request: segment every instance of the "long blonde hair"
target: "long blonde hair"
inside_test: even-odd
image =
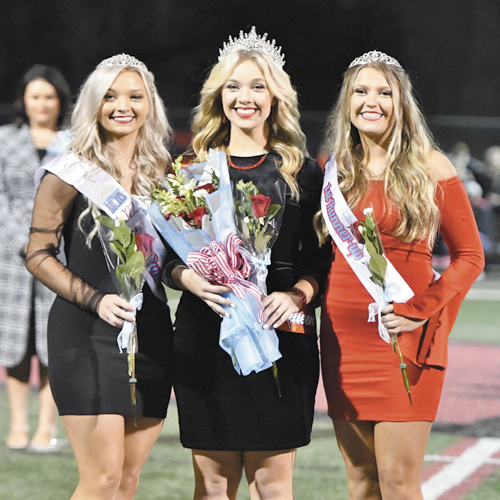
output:
[[[275,100],[270,117],[274,117],[274,124],[268,123],[268,147],[281,157],[280,172],[290,188],[294,198],[299,199],[299,190],[296,178],[307,155],[306,138],[300,127],[297,94],[291,83],[289,75],[266,55],[256,50],[236,50],[225,57],[213,67],[202,88],[200,103],[195,109],[192,128],[194,134],[193,143],[193,149],[200,161],[205,161],[209,148],[226,150],[230,140],[230,123],[222,123],[223,111],[221,94],[223,86],[230,77],[236,67],[247,60],[253,61],[262,71],[270,92]]]
[[[338,100],[331,113],[325,143],[331,153],[336,159],[338,167],[339,185],[351,208],[355,208],[366,192],[369,176],[363,165],[364,153],[359,132],[350,122],[350,103],[355,80],[360,70],[370,67],[380,72],[386,79],[392,91],[394,108],[394,122],[387,154],[387,166],[384,171],[384,195],[399,213],[400,221],[392,235],[407,243],[428,238],[430,247],[433,243],[440,223],[440,214],[435,199],[437,181],[428,164],[429,153],[435,146],[434,142],[413,94],[412,85],[408,76],[402,68],[378,61],[349,68],[344,75],[343,85]],[[324,239],[326,231],[323,223],[319,229]]]
[[[133,160],[137,170],[133,186],[134,193],[140,195],[150,195],[153,189],[159,186],[159,179],[170,163],[170,156],[165,146],[165,142],[172,132],[167,120],[163,102],[158,93],[154,81],[154,76],[150,71],[130,66],[112,66],[98,68],[91,73],[81,88],[71,119],[71,130],[73,138],[68,147],[78,157],[85,162],[97,165],[117,180],[121,180],[121,170],[113,164],[109,148],[104,142],[101,127],[97,119],[98,110],[106,93],[119,74],[124,71],[136,71],[143,80],[150,107],[145,123],[139,130]],[[98,209],[89,202],[88,208],[80,215],[78,223],[81,230],[83,219],[90,211],[94,217],[99,214]],[[89,245],[98,228],[97,224],[87,236],[87,244]]]

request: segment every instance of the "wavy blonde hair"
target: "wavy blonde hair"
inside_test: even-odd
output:
[[[121,72],[126,71],[133,71],[138,73],[143,80],[150,108],[144,124],[140,129],[138,134],[133,161],[137,169],[133,184],[133,193],[140,195],[150,195],[153,189],[160,186],[159,179],[165,172],[170,163],[170,156],[164,143],[171,133],[171,129],[167,120],[164,106],[155,86],[154,77],[150,71],[130,66],[112,66],[95,69],[89,76],[81,88],[80,92],[71,117],[71,131],[73,138],[68,148],[83,161],[97,165],[117,180],[121,180],[121,170],[113,164],[110,148],[104,141],[102,128],[97,119],[98,110],[107,91]],[[83,218],[90,212],[95,217],[100,214],[98,208],[89,202],[89,206],[79,217],[78,223],[81,230]],[[98,228],[97,224],[87,236],[87,244],[89,245]]]
[[[223,124],[222,89],[238,65],[249,60],[257,64],[264,76],[270,92],[274,98],[273,108],[267,126],[267,147],[281,156],[280,172],[290,188],[294,198],[299,199],[299,190],[296,178],[308,153],[306,147],[306,138],[300,126],[297,94],[291,83],[289,75],[266,55],[256,50],[236,50],[225,57],[213,67],[201,90],[201,97],[199,105],[195,108],[192,126],[194,136],[192,144],[195,153],[200,161],[205,161],[209,148],[220,149],[226,151],[230,141],[230,122]],[[272,116],[274,116],[274,124],[269,123]]]
[[[436,147],[414,96],[410,79],[403,69],[380,61],[351,67],[345,72],[342,88],[337,102],[330,115],[325,145],[336,159],[338,167],[339,185],[351,208],[355,208],[365,194],[370,176],[363,164],[364,152],[358,130],[350,123],[350,105],[354,84],[359,71],[365,68],[372,68],[380,72],[386,79],[392,91],[394,110],[394,122],[387,154],[387,166],[384,171],[384,192],[386,199],[397,209],[400,221],[392,235],[407,243],[429,238],[429,247],[433,245],[440,221],[440,213],[435,200],[437,181],[428,164],[429,154]],[[322,221],[317,227],[318,232],[324,241],[327,234],[325,225]]]

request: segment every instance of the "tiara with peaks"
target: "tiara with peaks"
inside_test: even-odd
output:
[[[395,67],[403,68],[400,64],[395,58],[391,57],[384,53],[377,51],[371,51],[366,53],[352,61],[348,68],[350,68],[354,66],[367,64],[374,62],[383,62],[387,64],[397,66]]]
[[[104,67],[108,67],[121,66],[125,67],[127,66],[140,69],[148,72],[146,65],[134,57],[124,53],[115,55],[100,62],[96,68],[99,69]]]
[[[241,30],[238,38],[233,38],[229,35],[229,42],[223,42],[223,48],[219,50],[220,54],[218,60],[221,61],[228,55],[234,51],[239,50],[247,50],[245,51],[255,50],[266,54],[275,64],[281,68],[283,67],[285,63],[284,54],[281,53],[281,47],[277,47],[275,39],[270,42],[267,38],[268,34],[264,33],[262,37],[257,34],[255,26],[254,25],[249,33],[245,33]]]

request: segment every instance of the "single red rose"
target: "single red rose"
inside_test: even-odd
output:
[[[198,207],[190,213],[188,217],[189,217],[194,225],[195,228],[197,229],[201,228],[202,220],[203,215],[207,213],[206,208],[204,207]]]
[[[203,189],[207,190],[209,194],[213,193],[215,190],[212,184],[210,183],[208,183],[197,187],[195,190],[195,191]]]
[[[269,207],[271,203],[271,198],[268,197],[261,194],[256,195],[252,195],[250,196],[252,203],[252,211],[253,215],[257,218],[263,217],[267,214]]]
[[[166,219],[168,222],[171,216],[171,213],[168,213],[164,214],[165,221]]]
[[[149,256],[153,250],[153,245],[154,237],[148,234],[144,233],[135,233],[135,236],[137,249],[143,253],[145,257]]]

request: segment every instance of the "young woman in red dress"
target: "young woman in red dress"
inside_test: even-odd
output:
[[[377,322],[367,322],[369,305],[373,300],[351,268],[343,254],[335,247],[322,313],[321,338],[322,369],[330,416],[333,420],[338,443],[346,465],[350,499],[421,500],[421,468],[432,424],[437,412],[447,360],[447,339],[462,300],[485,264],[479,236],[467,195],[452,165],[434,144],[413,96],[410,79],[396,60],[380,52],[371,52],[355,60],[346,71],[339,98],[331,116],[328,142],[338,167],[338,180],[341,191],[358,220],[364,218],[363,209],[372,206],[387,257],[416,295],[405,303],[390,303],[383,311],[382,321],[390,334],[396,334],[407,368],[413,405],[409,403],[398,361],[389,344],[380,339]],[[439,279],[435,279],[431,265],[431,250],[438,229],[449,248],[452,263]]]

